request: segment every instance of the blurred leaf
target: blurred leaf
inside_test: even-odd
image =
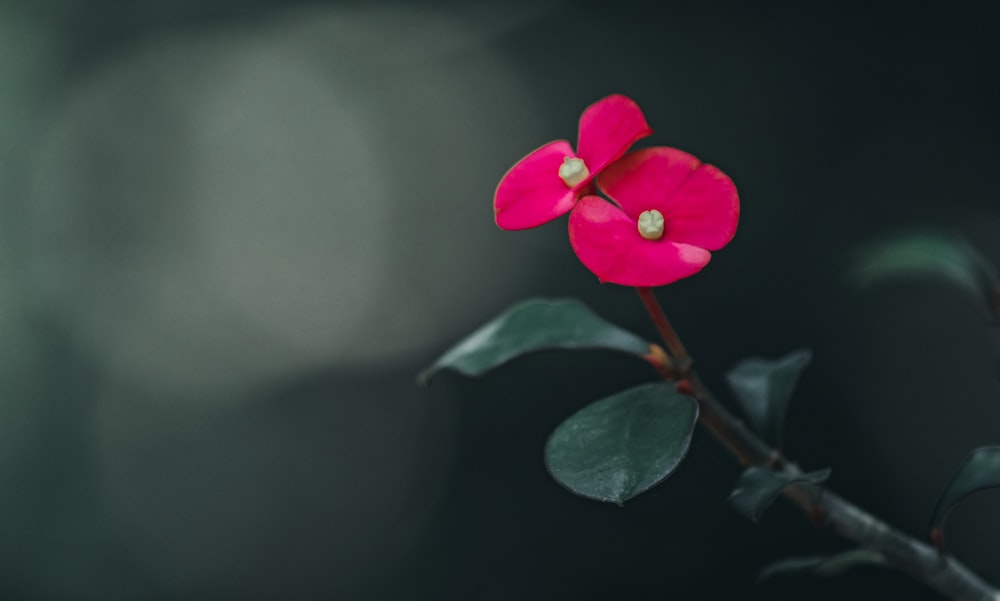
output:
[[[655,383],[633,388],[596,402],[580,410],[557,427],[548,440],[545,451],[546,466],[553,477],[566,488],[583,497],[620,504],[644,492],[662,481],[674,471],[687,452],[698,415],[698,404],[690,397],[677,392],[672,384]]]
[[[753,429],[765,439],[773,444],[780,445],[783,425],[789,402],[801,372],[811,363],[812,353],[807,349],[799,349],[777,360],[753,358],[742,361],[729,371],[726,375],[729,384],[741,405]]]
[[[883,555],[877,551],[866,549],[857,549],[838,554],[829,556],[793,557],[778,561],[765,567],[758,576],[758,583],[775,575],[796,572],[804,572],[825,577],[837,576],[852,567],[859,565],[886,565],[887,563]]]
[[[470,376],[478,376],[512,359],[528,353],[554,349],[601,349],[628,353],[642,356],[651,352],[647,341],[600,318],[579,301],[568,299],[551,300],[533,299],[514,306],[480,328],[446,352],[430,367],[418,376],[420,383],[427,383],[439,370],[448,368]]]
[[[931,523],[931,537],[939,548],[943,546],[943,523],[950,509],[957,503],[969,495],[990,488],[1000,487],[1000,447],[981,447],[972,452],[958,470],[947,488],[938,501],[933,513]]]
[[[783,472],[778,472],[758,466],[752,466],[744,471],[738,479],[733,491],[729,496],[729,500],[736,510],[756,523],[764,513],[787,486],[797,483],[805,483],[818,484],[826,480],[830,474],[830,470],[826,469],[804,474],[791,474]]]
[[[985,300],[987,307],[994,316],[1000,311],[1000,282],[995,269],[985,258],[961,238],[955,235],[932,231],[928,232],[912,232],[891,237],[869,246],[859,253],[850,275],[852,280],[860,286],[866,286],[894,277],[930,276],[948,279]]]

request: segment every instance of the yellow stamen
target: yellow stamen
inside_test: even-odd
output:
[[[662,214],[656,209],[641,212],[637,222],[639,234],[645,239],[652,240],[658,240],[663,236],[664,230],[664,219]]]
[[[565,157],[563,163],[559,169],[559,175],[568,187],[572,188],[586,180],[590,176],[589,171],[582,159],[571,157]]]

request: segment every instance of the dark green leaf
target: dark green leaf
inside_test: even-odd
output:
[[[806,349],[799,349],[777,360],[753,358],[742,361],[727,373],[727,380],[743,409],[753,429],[766,440],[776,445],[780,444],[783,425],[789,402],[800,375],[811,361],[812,353]]]
[[[775,575],[796,572],[804,572],[820,576],[828,577],[838,575],[850,568],[859,565],[887,565],[885,557],[877,551],[866,549],[857,549],[830,556],[793,557],[778,561],[765,567],[758,576],[758,581],[762,581]]]
[[[958,502],[967,496],[976,492],[995,487],[1000,487],[1000,447],[981,447],[972,452],[959,469],[937,503],[932,516],[931,525],[932,539],[941,548],[943,540],[943,523],[950,509]]]
[[[698,406],[693,399],[676,391],[674,385],[658,383],[634,388],[596,402],[580,410],[557,427],[548,440],[545,451],[546,466],[553,477],[569,490],[583,497],[620,504],[655,486],[673,472],[686,454],[698,416]]]
[[[642,356],[650,352],[650,345],[643,339],[600,318],[578,301],[570,299],[545,300],[533,299],[514,306],[477,330],[449,350],[418,377],[424,384],[439,370],[448,368],[470,376],[478,376],[516,357],[537,351],[555,349],[600,349],[628,353]]]
[[[1000,308],[1000,282],[995,269],[985,258],[961,238],[955,235],[935,231],[900,234],[871,245],[859,252],[850,275],[857,285],[865,286],[891,278],[921,276],[942,277],[955,283],[985,300],[987,307],[995,316]]]
[[[745,470],[740,476],[729,498],[730,503],[742,514],[756,523],[767,509],[787,486],[797,483],[819,484],[827,479],[830,474],[830,469],[825,469],[805,474],[791,474],[783,472],[778,472],[762,467],[754,466]]]

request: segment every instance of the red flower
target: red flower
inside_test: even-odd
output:
[[[577,152],[564,140],[554,141],[535,150],[512,167],[501,180],[495,193],[494,208],[497,226],[507,230],[527,229],[541,225],[570,211],[594,177],[626,152],[634,142],[652,133],[641,111],[634,101],[622,95],[612,95],[598,101],[587,108],[580,117]]]
[[[703,164],[690,154],[673,148],[655,147],[632,152],[604,170],[597,185],[615,204],[596,196],[586,196],[577,203],[569,219],[570,242],[580,261],[602,281],[631,286],[650,287],[664,285],[697,273],[710,261],[710,250],[718,250],[727,244],[735,233],[739,216],[739,201],[735,186],[728,176],[712,165]]]

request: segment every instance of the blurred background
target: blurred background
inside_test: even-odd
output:
[[[959,233],[1000,264],[1000,8],[990,2],[921,3],[896,11],[855,3],[636,2],[361,2],[270,0],[0,0],[0,598],[45,600],[220,599],[482,600],[787,599],[939,598],[898,574],[863,568],[829,581],[794,575],[754,583],[759,569],[777,559],[845,548],[781,502],[756,527],[735,514],[724,500],[740,468],[701,431],[684,466],[668,482],[621,508],[575,498],[549,479],[540,460],[545,438],[560,421],[587,403],[655,376],[645,365],[594,353],[526,357],[476,381],[445,373],[424,389],[414,376],[449,345],[505,308],[529,296],[576,296],[615,323],[654,337],[633,290],[599,285],[568,248],[564,220],[526,232],[500,232],[492,222],[492,190],[509,165],[545,141],[575,137],[579,112],[610,92],[637,99],[655,132],[648,144],[677,146],[723,168],[740,188],[743,212],[739,233],[702,274],[661,290],[660,297],[710,385],[727,401],[723,372],[746,355],[774,357],[804,346],[815,352],[789,414],[788,453],[809,469],[832,467],[832,487],[907,531],[922,536],[937,495],[972,447],[1000,443],[999,330],[990,326],[980,302],[943,283],[903,280],[858,293],[843,278],[856,247],[904,227],[933,225]],[[950,517],[949,546],[982,575],[1000,583],[1000,491],[965,500]]]

